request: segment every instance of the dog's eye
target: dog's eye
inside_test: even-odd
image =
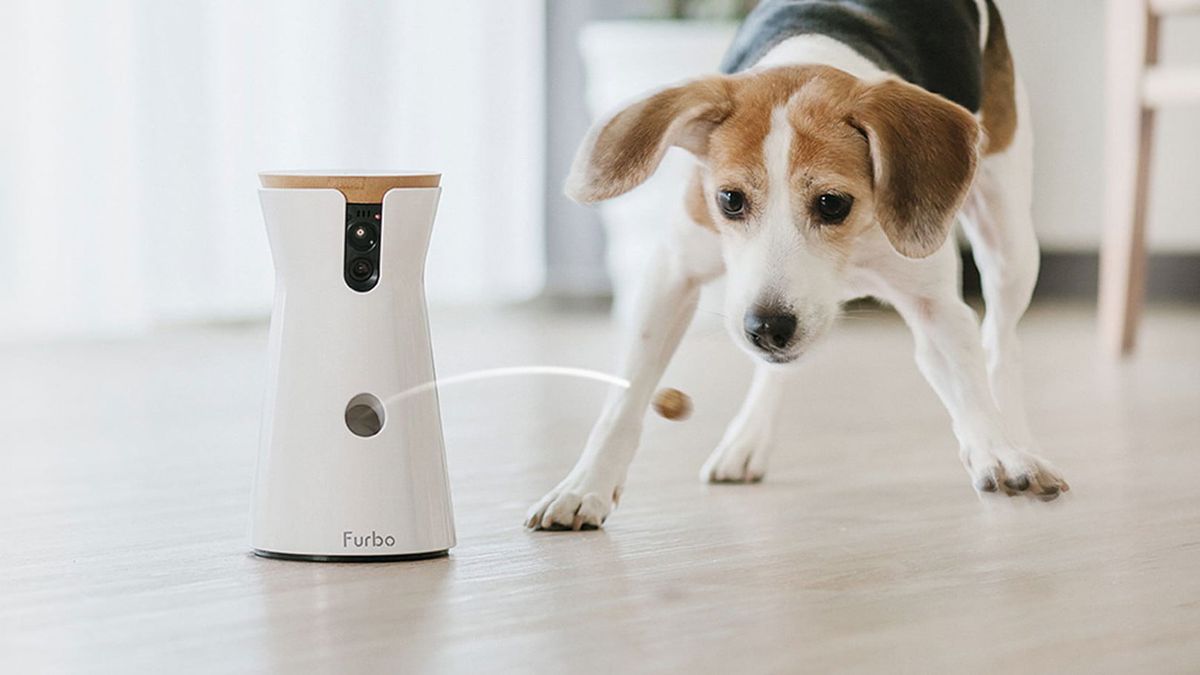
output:
[[[825,224],[839,224],[844,221],[849,214],[853,204],[853,198],[848,196],[834,193],[825,193],[816,198],[815,208]]]
[[[747,205],[744,193],[736,190],[722,190],[717,193],[717,198],[718,204],[726,217],[733,219],[740,219],[744,217]]]

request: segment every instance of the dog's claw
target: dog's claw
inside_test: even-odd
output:
[[[996,492],[997,486],[993,478],[989,477],[985,477],[977,482],[977,490],[984,492]]]
[[[1030,485],[1029,477],[1022,475],[1015,479],[1010,478],[1005,480],[1006,487],[1019,492],[1027,490]]]

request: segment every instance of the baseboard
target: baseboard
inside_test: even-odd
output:
[[[1097,253],[1084,253],[1047,252],[1042,254],[1040,274],[1034,297],[1040,299],[1084,299],[1094,301],[1097,296],[1099,267]],[[1184,302],[1189,303],[1200,302],[1200,253],[1152,254],[1149,259],[1147,277],[1147,298],[1152,301]],[[568,292],[548,286],[537,301],[557,309],[569,308],[591,310],[606,307],[611,298],[611,292],[574,288]],[[963,250],[963,292],[965,297],[976,298],[981,296],[979,274],[969,250]]]
[[[1034,298],[1093,298],[1097,297],[1099,266],[1097,253],[1086,253],[1047,252],[1042,255],[1039,278]],[[1200,302],[1200,253],[1166,253],[1150,255],[1147,271],[1147,298],[1156,301],[1165,300],[1191,302]],[[979,274],[969,251],[963,251],[963,291],[966,296],[978,297],[980,293]]]

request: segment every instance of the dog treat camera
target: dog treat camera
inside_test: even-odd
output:
[[[314,560],[394,560],[443,554],[456,543],[436,387],[417,387],[435,380],[424,294],[424,263],[440,193],[439,173],[346,174],[294,172],[261,174],[260,198],[277,276],[269,342],[268,380],[253,503],[251,545],[262,556]]]

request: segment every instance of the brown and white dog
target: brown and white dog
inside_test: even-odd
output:
[[[725,312],[733,339],[759,360],[747,400],[700,474],[708,482],[756,482],[763,477],[774,440],[774,421],[787,367],[828,330],[846,300],[872,295],[896,307],[915,335],[917,364],[951,414],[963,461],[977,491],[1051,499],[1070,488],[1056,469],[1034,454],[1022,399],[1016,324],[1028,306],[1037,276],[1039,255],[1031,214],[1032,135],[1028,102],[1014,71],[999,13],[991,0],[766,0],[747,18],[726,59],[724,73],[655,92],[596,125],[583,143],[567,185],[568,195],[585,204],[622,195],[650,177],[670,145],[688,149],[698,164],[669,240],[648,270],[623,369],[632,386],[610,399],[572,472],[530,510],[527,526],[544,529],[601,527],[621,495],[651,396],[697,305],[701,285],[723,274],[727,277]],[[962,222],[979,266],[987,309],[982,328],[959,294],[959,255],[951,232],[956,219]]]

